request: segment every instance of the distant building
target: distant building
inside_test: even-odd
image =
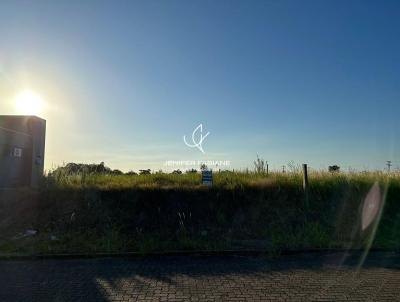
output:
[[[45,133],[46,129],[46,121],[35,116],[22,116],[0,115],[0,188],[27,186],[36,187],[44,172]]]

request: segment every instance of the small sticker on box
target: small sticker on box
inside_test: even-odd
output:
[[[13,151],[13,156],[16,157],[22,157],[22,148],[15,147]]]

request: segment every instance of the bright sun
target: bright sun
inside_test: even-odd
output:
[[[15,106],[18,113],[18,114],[29,115],[37,115],[41,114],[43,110],[44,104],[43,100],[40,95],[30,90],[25,90],[21,92],[15,97]]]

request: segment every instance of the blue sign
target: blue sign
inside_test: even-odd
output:
[[[213,184],[213,175],[211,170],[206,170],[202,171],[202,183],[203,185],[212,186]]]

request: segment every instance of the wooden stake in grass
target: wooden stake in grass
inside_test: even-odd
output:
[[[303,188],[305,196],[305,207],[307,211],[309,207],[308,193],[309,189],[308,181],[308,177],[307,164],[303,164]]]

